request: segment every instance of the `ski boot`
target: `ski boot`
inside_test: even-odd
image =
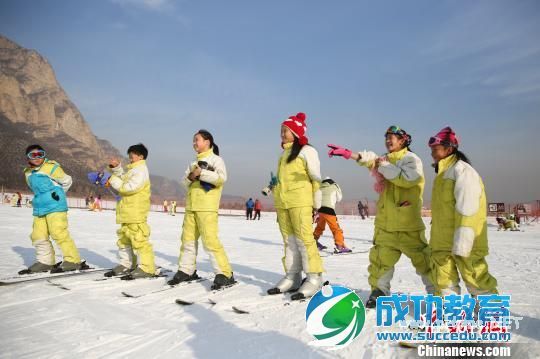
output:
[[[105,273],[104,274],[105,277],[111,277],[115,276],[128,275],[131,271],[136,269],[136,267],[128,268],[120,264]]]
[[[297,291],[300,286],[302,282],[301,273],[287,273],[285,277],[280,280],[275,287],[267,290],[268,295],[274,295],[282,293],[293,291]]]
[[[36,262],[26,269],[22,270],[17,273],[20,275],[30,274],[34,273],[47,272],[53,269],[55,265],[50,265],[44,264],[40,262]]]
[[[60,265],[56,266],[52,269],[51,268],[51,273],[61,273],[71,271],[81,270],[85,270],[91,268],[86,264],[85,260],[79,263],[75,263],[66,261],[63,261]]]
[[[334,254],[352,253],[352,250],[344,246],[336,246],[334,249]]]
[[[188,282],[199,279],[200,277],[198,276],[196,271],[191,275],[189,275],[181,271],[177,271],[177,272],[171,280],[167,281],[167,284],[173,286],[178,284],[182,282]]]
[[[291,296],[291,300],[302,300],[311,297],[318,291],[323,287],[322,278],[322,273],[307,273],[307,276],[303,282],[297,293],[296,293]]]
[[[365,307],[368,308],[372,309],[376,307],[376,302],[378,297],[381,296],[385,296],[386,294],[381,290],[377,288],[371,292],[371,293],[367,301],[366,302]]]
[[[138,267],[130,273],[121,277],[120,279],[123,280],[133,280],[143,278],[149,278],[156,277],[155,273],[149,273],[144,271],[139,267]]]
[[[322,244],[317,240],[316,239],[317,247],[319,251],[322,250],[326,249],[327,247]]]
[[[226,277],[225,275],[221,274],[217,274],[215,277],[213,284],[211,286],[211,290],[217,290],[234,285],[236,282],[233,275],[231,273],[231,277]]]

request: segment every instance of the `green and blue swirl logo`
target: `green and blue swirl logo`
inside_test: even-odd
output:
[[[311,298],[306,309],[306,317],[307,331],[317,340],[310,343],[311,345],[320,346],[345,346],[351,343],[360,333],[364,325],[366,316],[364,306],[361,300],[356,293],[348,288],[341,286],[326,285]]]

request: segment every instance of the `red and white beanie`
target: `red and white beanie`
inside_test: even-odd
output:
[[[306,117],[305,113],[300,112],[295,115],[290,117],[282,123],[282,125],[288,127],[291,131],[299,140],[300,145],[305,145],[308,143],[308,139],[305,135],[307,128],[305,123]]]

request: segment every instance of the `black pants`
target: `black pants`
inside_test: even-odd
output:
[[[261,214],[261,210],[255,210],[255,214],[254,215],[253,220],[257,219],[258,216],[258,220],[260,220]]]
[[[247,208],[246,211],[246,220],[251,219],[252,219],[253,213],[253,208]]]

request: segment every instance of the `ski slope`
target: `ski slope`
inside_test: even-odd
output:
[[[238,285],[213,296],[207,291],[211,281],[202,282],[136,298],[126,298],[120,292],[143,293],[163,287],[164,278],[126,282],[118,280],[94,281],[103,275],[98,273],[0,288],[0,358],[72,357],[83,358],[214,358],[402,358],[417,353],[387,342],[377,342],[374,314],[368,315],[363,331],[351,345],[343,349],[333,350],[310,346],[311,336],[305,331],[305,310],[307,302],[284,306],[275,297],[249,314],[236,314],[231,309],[231,305],[244,305],[263,300],[265,291],[283,275],[281,260],[283,249],[275,215],[264,212],[261,221],[246,221],[244,217],[220,216],[220,236],[230,259]],[[492,273],[498,280],[500,293],[512,295],[512,314],[523,318],[517,331],[513,332],[513,343],[527,343],[518,357],[540,357],[540,307],[537,303],[540,290],[540,225],[525,226],[525,232],[497,232],[495,224],[489,225],[490,255],[487,259]],[[69,213],[70,229],[83,258],[94,267],[110,267],[116,264],[116,225],[114,211],[98,213],[73,208]],[[7,278],[34,262],[34,251],[29,238],[32,222],[32,209],[1,205],[0,210],[0,278]],[[183,217],[151,212],[149,219],[157,265],[175,272]],[[354,289],[365,300],[369,292],[367,281],[368,253],[351,255],[329,255],[324,258],[327,281]],[[373,220],[361,220],[355,217],[344,217],[339,219],[348,245],[358,251],[369,250],[373,233]],[[402,257],[397,266],[392,291],[423,293],[421,282],[406,257]],[[199,251],[198,270],[200,275],[211,277],[211,266],[201,246]],[[177,298],[195,300],[195,305],[181,306],[174,303]],[[328,229],[321,241],[331,248],[332,240]],[[209,297],[217,301],[216,306],[206,302]]]

